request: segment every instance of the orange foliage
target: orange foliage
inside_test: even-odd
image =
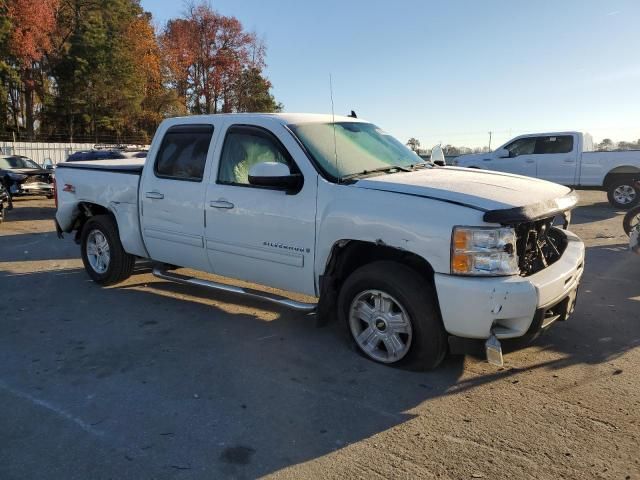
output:
[[[223,16],[205,5],[198,5],[191,10],[185,19],[170,20],[160,39],[164,57],[171,75],[171,79],[179,95],[194,113],[214,113],[220,111],[231,111],[234,107],[234,87],[244,68],[251,67],[261,69],[264,65],[264,48],[254,34],[246,32],[237,18]]]
[[[50,33],[55,29],[55,16],[60,0],[9,0],[7,10],[8,16],[12,24],[9,43],[11,52],[24,67],[28,66],[33,62],[40,61],[43,55],[48,51],[51,46]]]

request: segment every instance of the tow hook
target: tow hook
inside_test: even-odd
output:
[[[492,330],[490,336],[485,343],[485,350],[486,356],[488,363],[493,365],[503,367],[503,356],[502,352],[501,343],[495,335]]]

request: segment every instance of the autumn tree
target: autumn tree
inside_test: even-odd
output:
[[[7,13],[8,6],[6,0],[0,0],[0,132],[7,129],[7,120],[9,116],[9,106],[8,102],[11,71],[11,66],[9,62],[9,37],[11,25]]]
[[[275,101],[269,92],[271,85],[263,75],[265,48],[255,34],[246,32],[238,19],[221,15],[205,4],[193,5],[186,17],[169,21],[160,39],[163,56],[167,62],[171,83],[189,111],[196,114],[255,110],[262,111],[275,111],[282,107]]]
[[[9,75],[9,95],[14,123],[14,127],[18,129],[18,111],[24,111],[24,121],[27,133],[31,136],[34,131],[36,97],[37,93],[42,98],[45,94],[46,74],[42,66],[43,59],[51,47],[51,34],[55,27],[55,17],[58,6],[60,0],[7,0],[6,5],[6,20],[10,24],[7,41],[8,51],[7,59],[13,70],[14,75]]]
[[[129,51],[130,59],[134,67],[135,82],[140,90],[142,100],[139,108],[130,120],[132,126],[136,126],[140,132],[153,132],[164,117],[170,115],[181,115],[186,113],[186,109],[181,108],[175,91],[166,88],[161,52],[149,14],[143,14],[135,18],[129,25],[125,34],[126,43],[131,47]]]
[[[96,141],[122,140],[125,136],[147,141],[163,118],[188,113],[209,113],[243,111],[275,111],[282,108],[270,94],[271,84],[263,73],[265,49],[254,33],[246,32],[237,18],[222,16],[204,4],[193,4],[185,17],[171,20],[158,36],[155,31],[150,14],[144,11],[139,0],[0,0],[0,132],[11,130],[52,137],[63,132],[69,139],[90,137]]]
[[[96,139],[106,136],[121,140],[125,136],[134,136],[143,140],[147,140],[165,115],[181,113],[176,107],[176,96],[167,90],[162,66],[161,55],[149,14],[145,13],[137,0],[65,0],[61,5],[58,17],[58,26],[54,40],[57,46],[51,74],[55,85],[55,100],[48,108],[48,127],[53,131],[65,131],[71,136],[90,136]]]

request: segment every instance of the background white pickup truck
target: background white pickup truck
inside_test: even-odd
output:
[[[607,191],[609,201],[615,207],[625,209],[630,208],[640,201],[640,193],[635,181],[640,179],[640,151],[600,152],[593,152],[593,143],[590,135],[578,132],[558,132],[556,133],[542,133],[519,136],[492,152],[460,156],[452,162],[458,166],[514,173],[543,179],[569,186],[586,187],[596,187]]]
[[[63,163],[56,170],[58,233],[75,231],[85,267],[93,280],[105,286],[130,277],[137,257],[155,261],[154,274],[164,279],[256,297],[304,311],[317,310],[322,321],[337,317],[347,325],[353,341],[367,357],[380,362],[422,369],[435,367],[448,351],[447,338],[489,339],[493,349],[500,338],[530,336],[571,314],[584,263],[584,244],[573,234],[552,225],[577,204],[574,192],[560,185],[519,176],[447,167],[433,167],[376,126],[354,118],[319,115],[274,115],[242,114],[177,118],[164,121],[158,129],[146,160],[121,160]],[[179,266],[317,297],[318,303],[302,303],[280,296],[175,273]]]

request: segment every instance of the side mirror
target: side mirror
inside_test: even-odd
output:
[[[251,167],[248,176],[249,184],[257,186],[284,190],[288,193],[296,193],[302,186],[303,182],[303,178],[301,174],[292,174],[288,166],[282,163],[276,162],[262,162]]]
[[[510,151],[506,149],[502,148],[497,150],[496,149],[495,155],[496,153],[497,158],[509,158],[511,155]]]

